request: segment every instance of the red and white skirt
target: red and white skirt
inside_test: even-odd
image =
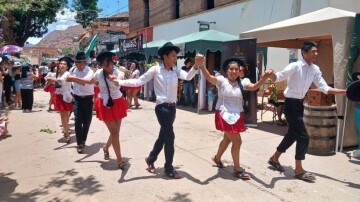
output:
[[[73,103],[68,103],[63,100],[63,95],[61,94],[54,94],[54,107],[56,111],[73,111]]]
[[[56,88],[55,90],[54,84],[50,84],[48,85],[44,88],[45,93],[46,92],[49,92],[53,94],[54,92],[55,94]]]
[[[130,90],[139,90],[143,87],[141,86],[133,87],[129,87],[123,86],[121,87],[123,91],[124,89],[125,91]]]
[[[240,117],[235,124],[230,125],[221,117],[220,110],[216,110],[215,117],[215,121],[216,129],[221,131],[233,134],[238,134],[238,133],[246,131],[246,129],[244,125],[244,117],[245,113],[243,112],[240,113]]]
[[[106,121],[112,121],[121,119],[127,116],[127,112],[128,106],[124,98],[122,96],[121,98],[115,99],[113,100],[114,104],[111,108],[110,106],[109,108],[103,105],[103,99],[101,98],[96,98],[95,104],[96,114],[96,115],[99,120]]]

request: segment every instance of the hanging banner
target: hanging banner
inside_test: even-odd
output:
[[[129,52],[140,51],[142,50],[143,42],[143,35],[141,34],[139,35],[137,35],[137,36],[125,39],[119,39],[119,52]]]

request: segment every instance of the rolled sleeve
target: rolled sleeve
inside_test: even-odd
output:
[[[156,70],[156,66],[152,67],[144,74],[137,79],[119,80],[116,81],[120,84],[118,85],[122,86],[135,87],[140,86],[144,84],[154,78],[154,77]]]
[[[319,71],[321,70],[317,71],[313,81],[316,86],[320,89],[320,91],[324,93],[324,94],[328,94],[328,92],[331,87],[329,87],[324,79],[323,79],[321,71]]]

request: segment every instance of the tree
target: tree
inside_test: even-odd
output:
[[[89,25],[91,21],[92,21],[98,17],[98,12],[100,12],[103,10],[99,8],[98,9],[97,4],[98,0],[73,0],[73,2],[72,7],[77,11],[77,15],[75,16],[76,22],[80,24],[85,28]]]
[[[4,27],[4,18],[2,21],[2,26],[3,30],[7,30],[8,32],[3,34],[6,39],[6,43],[15,43],[20,46],[23,46],[29,37],[41,37],[48,32],[47,26],[51,23],[56,22],[56,13],[63,8],[65,8],[68,2],[67,0],[7,0],[7,2],[0,7],[0,11],[6,11],[7,17],[9,19],[14,19],[8,23],[8,27]]]

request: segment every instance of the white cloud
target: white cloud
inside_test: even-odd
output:
[[[64,30],[70,26],[73,26],[79,24],[75,22],[75,20],[76,12],[69,11],[71,10],[67,8],[63,9],[64,14],[62,14],[62,11],[59,11],[56,16],[57,22],[49,24],[48,27],[48,32],[43,36],[45,36],[55,30]],[[33,37],[31,37],[26,41],[32,44],[36,44],[44,37],[39,38]]]

